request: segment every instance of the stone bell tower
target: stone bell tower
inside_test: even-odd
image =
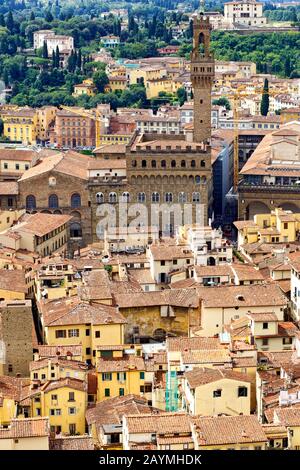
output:
[[[211,137],[211,93],[214,77],[214,59],[213,55],[210,51],[210,33],[212,28],[208,18],[201,14],[193,17],[193,49],[191,55],[191,79],[193,87],[194,101],[194,142],[203,142],[210,143]]]

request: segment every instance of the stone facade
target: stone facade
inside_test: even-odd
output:
[[[200,18],[194,16],[193,23],[193,29],[194,33],[193,44],[193,48],[191,56],[191,79],[193,87],[194,99],[194,142],[210,142],[211,134],[211,93],[214,76],[214,59],[210,49],[210,32],[212,28],[208,17],[204,19],[201,15]]]
[[[5,375],[15,376],[19,374],[24,377],[29,375],[29,364],[32,359],[33,349],[32,335],[33,321],[32,316],[31,301],[28,300],[24,301],[14,301],[0,302],[0,340],[3,342],[5,351],[5,362],[3,370]]]
[[[72,175],[72,170],[66,166],[79,165],[78,157],[69,159],[65,156],[63,162],[59,162],[66,167],[65,172],[55,167],[45,172],[38,173],[38,166],[33,169],[37,171],[34,176],[19,180],[19,200],[18,204],[20,208],[25,208],[28,213],[41,212],[71,215],[73,218],[70,223],[70,237],[71,245],[78,245],[83,246],[91,242],[91,210],[89,200],[89,194],[87,188],[87,176],[83,173],[82,177]],[[32,201],[31,195],[35,201],[35,207],[29,205]],[[84,159],[89,157],[81,156]]]
[[[192,78],[194,89],[194,135],[191,143],[184,134],[153,134],[149,133],[135,134],[128,145],[120,151],[121,146],[108,146],[108,150],[98,149],[97,158],[106,160],[121,159],[126,160],[126,177],[102,178],[89,180],[90,199],[92,207],[93,229],[93,235],[97,240],[96,229],[99,219],[96,214],[100,204],[114,202],[117,212],[119,208],[117,203],[124,198],[131,210],[135,204],[141,204],[147,209],[148,219],[148,225],[158,227],[162,235],[174,234],[178,225],[196,223],[206,225],[212,212],[212,199],[211,136],[211,89],[214,76],[214,59],[209,49],[210,33],[211,28],[208,19],[195,17],[194,22],[194,47],[191,58]],[[190,215],[186,218],[185,204],[189,204]],[[204,51],[200,53],[199,48],[201,42],[204,47]],[[111,197],[113,191],[115,195],[113,202]],[[170,214],[164,219],[164,213]],[[179,211],[181,219],[178,224]],[[97,199],[97,195],[101,194],[101,198]],[[138,215],[134,212],[133,219]],[[128,223],[132,222],[128,216]]]

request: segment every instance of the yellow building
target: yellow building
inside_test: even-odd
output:
[[[37,121],[36,136],[38,141],[41,142],[47,141],[49,138],[49,134],[50,126],[55,120],[57,109],[56,107],[52,106],[44,106],[36,109],[37,117]]]
[[[4,126],[3,135],[13,142],[20,142],[27,145],[35,144],[37,139],[37,129],[38,119],[36,110],[28,107],[13,109],[2,113],[2,118]]]
[[[99,144],[102,145],[121,144],[128,144],[132,138],[132,134],[100,134],[99,139]]]
[[[18,300],[24,300],[28,292],[28,287],[25,281],[25,274],[23,270],[17,269],[0,269],[0,301],[7,300],[5,301]]]
[[[29,216],[23,221],[0,233],[0,243],[6,247],[16,251],[21,250],[25,250],[32,253],[37,253],[41,256],[47,256],[58,250],[62,250],[66,247],[68,235],[68,223],[73,217],[66,215],[39,213],[36,213]]]
[[[11,420],[17,417],[17,406],[20,399],[21,385],[21,379],[4,375],[0,375],[0,426],[7,425],[11,422]]]
[[[49,418],[37,418],[15,419],[10,422],[8,427],[4,429],[0,429],[0,450],[11,450],[15,451],[19,450],[24,451],[43,450],[41,451],[49,450]]]
[[[223,416],[201,417],[196,417],[193,419],[192,428],[193,439],[195,443],[195,450],[266,450],[267,439],[262,426],[255,415],[250,416]]]
[[[129,77],[130,84],[135,84],[140,83],[143,79],[143,81],[146,85],[147,80],[157,80],[162,78],[166,76],[167,72],[166,67],[162,66],[144,66],[146,67],[142,67],[132,68],[128,69]]]
[[[92,79],[86,79],[80,84],[74,85],[74,89],[73,96],[76,97],[83,95],[91,96],[95,96],[96,92],[96,87]]]
[[[277,208],[269,214],[256,214],[253,221],[236,221],[234,224],[238,231],[238,246],[239,248],[244,244],[249,244],[258,242],[269,243],[288,243],[297,241],[297,237],[300,227],[300,214],[285,211],[280,208]]]
[[[250,401],[251,397],[250,388],[251,379],[244,374],[240,374],[231,370],[223,369],[195,368],[185,373],[183,387],[184,391],[183,400],[184,406],[188,412],[194,415],[197,414],[204,416],[211,416],[219,414],[233,415],[233,416],[241,414],[246,415],[250,415]]]
[[[40,383],[48,381],[59,380],[65,378],[75,378],[83,381],[86,380],[88,368],[87,363],[73,360],[69,355],[67,359],[62,359],[58,355],[56,359],[52,358],[46,358],[35,360],[30,363],[30,376],[31,382]]]
[[[25,213],[24,209],[20,210],[0,210],[0,232],[10,227],[16,222],[17,222],[20,217]]]
[[[125,350],[113,350],[111,355],[97,359],[97,363],[96,367],[98,380],[97,401],[101,401],[106,398],[113,397],[122,396],[130,394],[140,395],[141,391],[144,390],[145,374],[145,364],[144,359],[136,354],[132,349],[133,353],[127,354]]]
[[[170,78],[169,78],[164,77],[156,79],[148,80],[145,82],[146,92],[147,99],[158,97],[161,92],[174,94],[182,85],[179,81],[176,81]]]
[[[47,382],[39,388],[32,390],[30,395],[31,401],[31,411],[32,417],[49,417],[50,429],[51,433],[72,435],[85,433],[85,413],[87,406],[87,385],[85,381],[73,378],[63,378],[58,380],[52,380]]]
[[[117,90],[121,90],[122,91],[126,89],[128,85],[127,80],[127,78],[123,76],[110,76],[109,79],[109,83],[105,88],[105,92],[113,92]]]
[[[284,407],[282,408],[276,408],[274,411],[274,424],[278,425],[279,424],[283,426],[287,429],[288,443],[288,449],[295,450],[300,450],[300,409],[295,407]]]
[[[175,336],[188,336],[190,326],[195,325],[199,325],[200,311],[199,298],[195,289],[166,289],[162,291],[142,292],[137,292],[125,294],[121,293],[114,293],[115,301],[119,308],[121,314],[126,318],[127,322],[125,333],[125,341],[132,342],[140,337],[144,340],[148,338],[155,338],[158,342],[165,340],[167,332]]]
[[[35,280],[35,289],[37,302],[43,298],[51,300],[61,298],[68,296],[72,296],[77,294],[77,287],[82,284],[81,276],[77,274],[77,271],[70,262],[70,260],[64,260],[58,257],[47,260],[39,265],[39,270],[36,271]]]
[[[289,122],[295,121],[299,121],[300,119],[300,107],[294,108],[281,109],[280,115],[283,124]]]
[[[126,321],[116,308],[108,305],[96,304],[90,304],[86,302],[81,302],[77,299],[61,299],[60,301],[44,304],[42,310],[42,321],[44,328],[44,334],[46,343],[51,346],[82,345],[82,359],[89,363],[95,364],[96,358],[96,351],[98,346],[109,345],[113,342],[114,344],[119,345],[124,344],[124,325]]]

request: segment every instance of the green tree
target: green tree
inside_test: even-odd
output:
[[[48,59],[49,57],[48,52],[48,48],[47,43],[45,40],[43,44],[42,56],[44,59]]]
[[[187,100],[187,95],[186,91],[184,87],[180,87],[177,91],[177,95],[179,102],[180,106],[182,106]]]
[[[219,106],[223,106],[228,110],[232,109],[231,108],[229,100],[225,97],[220,97],[219,99],[213,100],[212,104]]]
[[[261,105],[260,108],[261,114],[262,116],[266,116],[268,115],[269,107],[269,86],[268,79],[265,79],[264,84],[262,95]]]
[[[99,93],[103,93],[105,87],[109,82],[108,78],[105,72],[100,70],[98,71],[96,71],[93,75],[93,79],[95,86],[96,86]]]

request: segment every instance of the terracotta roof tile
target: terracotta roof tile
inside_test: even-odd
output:
[[[232,444],[263,443],[267,442],[267,438],[263,430],[262,426],[258,421],[256,416],[239,416],[221,417],[217,416],[215,417],[197,417],[193,420],[199,446],[225,445]]]

